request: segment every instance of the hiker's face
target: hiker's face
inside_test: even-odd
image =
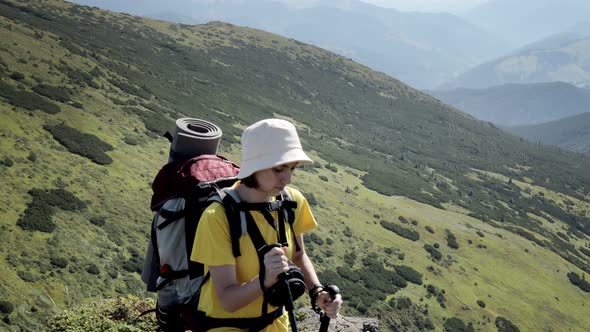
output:
[[[291,177],[294,171],[297,164],[296,162],[281,165],[271,168],[260,171],[256,173],[256,177],[258,184],[258,190],[265,192],[269,196],[276,196],[283,190],[285,186],[291,183]]]

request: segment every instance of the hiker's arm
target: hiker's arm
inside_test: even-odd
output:
[[[305,250],[304,245],[303,235],[297,235],[297,241],[300,246],[301,250],[297,252],[297,251],[294,252],[292,258],[293,263],[297,265],[302,271],[305,277],[305,283],[308,290],[315,285],[321,285],[316,273],[313,265],[310,259]]]
[[[209,272],[222,307],[229,312],[233,312],[247,305],[263,294],[260,285],[259,277],[256,277],[246,283],[240,284],[237,279],[236,272],[236,267],[233,265],[222,265],[220,266],[209,266]],[[270,288],[277,280],[278,275],[289,270],[286,257],[282,248],[273,248],[264,256],[265,272],[266,277],[264,282],[265,288]]]
[[[300,244],[301,250],[294,253],[292,258],[294,263],[301,269],[304,274],[306,287],[309,291],[314,286],[322,286],[316,273],[315,269],[310,259],[306,253],[304,247],[303,234],[296,237],[299,244]],[[331,298],[327,291],[319,290],[317,301],[319,307],[331,318],[336,318],[339,312],[342,302],[341,294],[337,294],[335,298]]]

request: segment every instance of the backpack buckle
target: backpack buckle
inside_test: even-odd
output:
[[[280,209],[282,205],[282,201],[276,200],[268,203],[269,205],[269,210],[272,211],[276,211]]]

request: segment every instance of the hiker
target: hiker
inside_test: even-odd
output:
[[[318,226],[305,197],[297,190],[288,186],[296,166],[314,163],[303,151],[294,124],[280,119],[268,119],[257,122],[245,129],[242,135],[242,158],[240,171],[236,177],[240,180],[231,187],[242,203],[261,206],[269,205],[284,191],[297,206],[293,210],[294,220],[290,227],[283,227],[287,244],[278,245],[280,222],[278,227],[273,221],[281,220],[279,211],[268,212],[255,210],[245,211],[250,216],[247,235],[239,237],[239,257],[232,253],[233,246],[228,217],[222,203],[214,202],[204,211],[198,226],[190,260],[203,264],[210,277],[202,285],[198,309],[208,318],[212,318],[217,324],[205,324],[207,330],[215,327],[215,331],[242,329],[274,331],[288,331],[289,317],[281,306],[265,305],[273,302],[269,295],[293,269],[291,262],[303,273],[304,287],[320,309],[331,319],[338,315],[342,302],[340,294],[331,294],[323,289],[304,247],[303,234]],[[265,253],[258,256],[251,229],[256,227],[267,246],[260,246],[259,251]],[[231,328],[223,322],[236,322],[238,318],[244,318],[245,326],[235,325]]]

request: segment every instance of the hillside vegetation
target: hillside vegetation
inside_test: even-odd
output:
[[[47,322],[78,322],[75,309],[105,307],[98,299],[130,295],[147,296],[138,275],[149,236],[151,181],[168,156],[168,143],[160,134],[173,129],[174,119],[183,116],[203,118],[218,124],[223,130],[222,153],[239,162],[239,136],[243,127],[265,117],[285,117],[297,124],[304,145],[317,164],[299,171],[293,183],[309,197],[320,226],[305,242],[324,283],[338,283],[347,302],[343,314],[379,317],[383,329],[421,330],[464,329],[506,331],[514,325],[522,330],[563,329],[582,331],[590,324],[586,307],[589,297],[585,275],[590,272],[590,161],[575,154],[525,141],[454,109],[394,79],[319,48],[265,32],[217,22],[193,26],[157,21],[56,1],[0,1],[0,183],[0,243],[1,330],[42,330]],[[50,319],[56,314],[70,314],[71,320]]]
[[[585,113],[549,122],[536,125],[507,127],[506,130],[524,138],[532,142],[539,142],[548,145],[553,145],[558,146],[564,149],[572,151],[590,156],[590,113]]]

